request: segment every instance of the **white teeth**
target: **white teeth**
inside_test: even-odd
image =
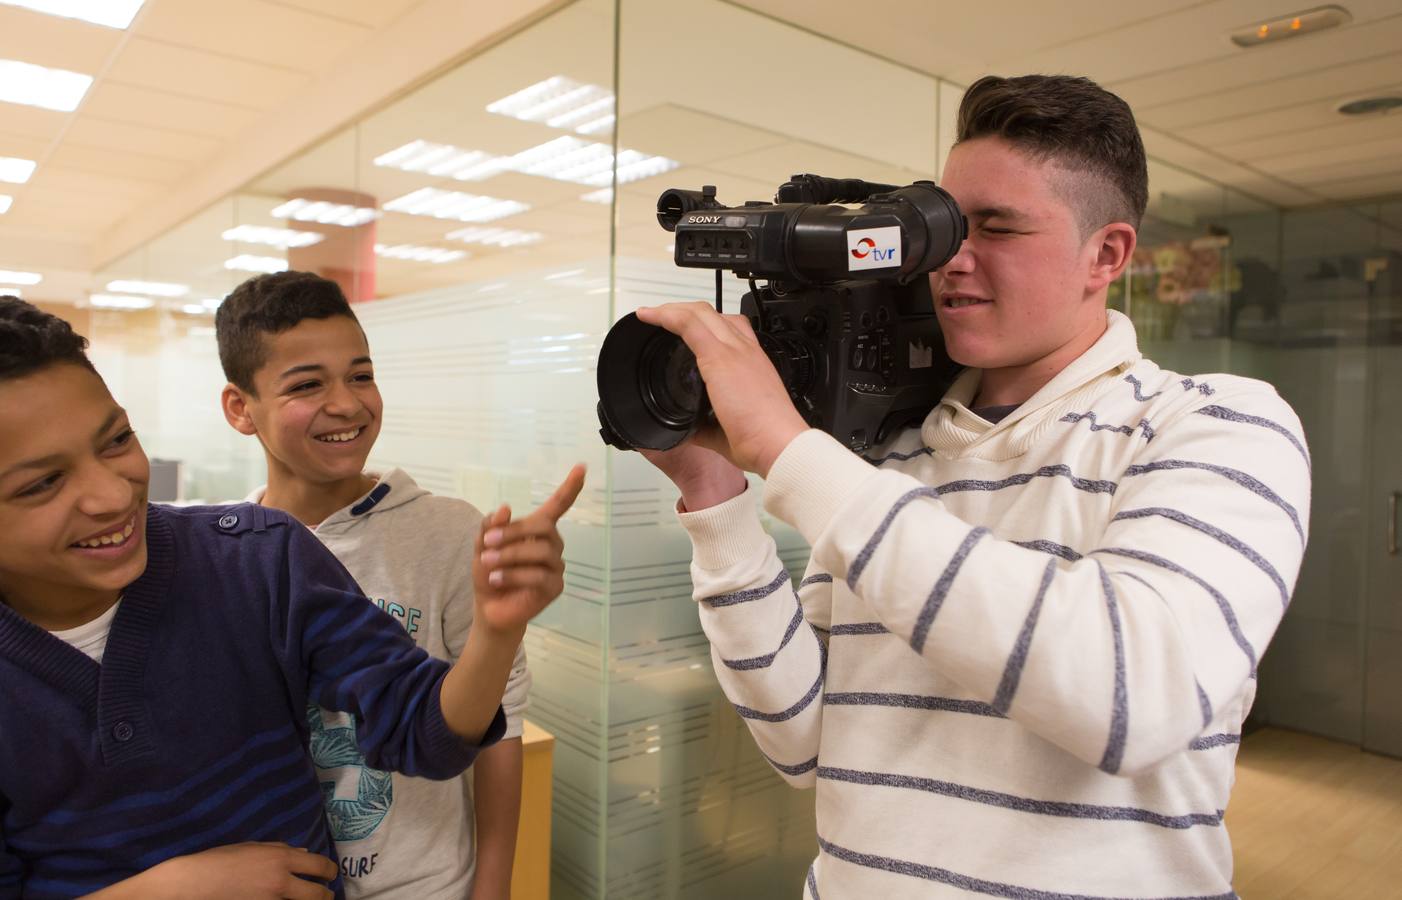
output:
[[[948,305],[952,308],[960,308],[972,305],[989,302],[985,300],[974,298],[952,298],[948,301]]]
[[[345,442],[355,439],[361,433],[362,429],[358,428],[350,431],[339,433],[320,436],[316,439],[323,442]]]

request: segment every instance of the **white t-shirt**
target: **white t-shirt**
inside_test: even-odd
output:
[[[104,613],[96,619],[71,629],[49,632],[54,636],[64,641],[91,658],[101,664],[110,630],[117,610],[120,605],[120,599]]]

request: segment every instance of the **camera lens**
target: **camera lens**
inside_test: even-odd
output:
[[[621,449],[669,449],[683,442],[712,410],[693,354],[680,339],[661,328],[643,323],[632,313],[619,320],[606,336],[599,355],[597,373],[601,435],[605,442]]]
[[[685,428],[693,425],[699,413],[703,392],[703,385],[694,355],[682,341],[669,333],[653,336],[644,349],[639,370],[639,391],[648,410],[661,422],[672,427]]]

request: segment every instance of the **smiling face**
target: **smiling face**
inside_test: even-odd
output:
[[[61,362],[20,378],[0,381],[0,535],[0,593],[13,608],[43,627],[72,627],[87,620],[67,621],[74,613],[103,609],[145,570],[147,559],[145,532],[149,465],[126,417],[97,375],[81,366]]]
[[[257,435],[267,452],[270,479],[289,478],[306,484],[324,486],[358,479],[381,426],[382,405],[365,336],[355,319],[337,315],[322,319],[305,319],[287,331],[263,336],[267,357],[253,375],[254,393],[229,385],[223,394],[226,417],[241,433]]]
[[[929,278],[950,358],[963,365],[984,369],[986,385],[1008,380],[1044,383],[1097,341],[1105,328],[1105,289],[1122,268],[1117,256],[1126,237],[1133,252],[1133,228],[1122,223],[1105,226],[1086,236],[1072,200],[1084,179],[1051,162],[1039,161],[996,136],[963,141],[950,152],[942,186],[951,193],[969,220],[969,236],[953,259]]]

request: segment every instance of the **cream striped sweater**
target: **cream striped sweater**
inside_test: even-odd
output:
[[[764,491],[765,508],[800,531],[814,549],[802,584],[792,584],[754,510],[753,492],[681,518],[694,541],[693,579],[718,678],[765,754],[791,784],[816,788],[819,848],[804,895],[825,900],[920,897],[1095,898],[1231,897],[1232,852],[1223,824],[1241,726],[1255,694],[1254,670],[1286,608],[1305,545],[1311,468],[1298,419],[1267,384],[1224,374],[1184,378],[1141,358],[1130,321],[1113,311],[1101,341],[1002,422],[992,426],[969,411],[979,375],[965,372],[924,424],[895,438],[870,464],[818,431],[799,436],[777,460]]]

